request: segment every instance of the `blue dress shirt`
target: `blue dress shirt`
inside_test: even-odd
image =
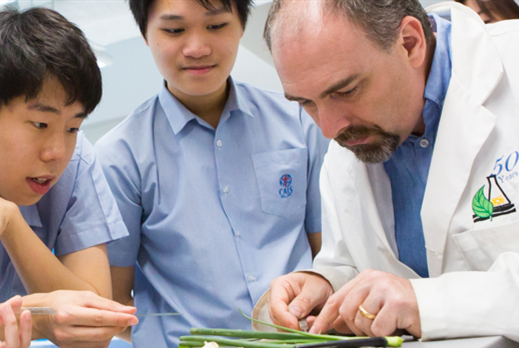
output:
[[[425,124],[425,133],[419,137],[412,134],[399,146],[390,159],[383,164],[391,182],[395,222],[395,236],[398,248],[399,259],[414,270],[420,277],[428,277],[428,271],[422,223],[420,214],[428,175],[443,104],[451,78],[451,22],[433,14],[432,16],[437,35],[433,61],[424,93],[425,101],[423,112],[423,117]]]
[[[267,289],[274,278],[295,270],[311,268],[312,263],[307,234],[321,231],[318,177],[328,142],[313,121],[296,103],[287,101],[281,93],[265,91],[246,84],[235,83],[230,79],[231,86],[228,100],[216,129],[188,110],[163,86],[158,96],[146,102],[124,121],[97,142],[96,149],[131,236],[109,245],[110,263],[115,266],[135,266],[137,261],[134,289],[134,300],[139,312],[181,312],[180,316],[142,318],[132,331],[132,341],[135,347],[171,347],[178,344],[178,337],[189,333],[190,327],[213,327],[251,329],[251,323],[239,313],[238,308],[251,315],[253,306]]]
[[[59,180],[39,202],[31,206],[23,206],[19,207],[22,214],[27,223],[50,250],[54,249],[55,255],[60,256],[114,240],[129,235],[118,209],[117,204],[110,190],[100,164],[96,159],[93,147],[84,136],[81,131],[78,135],[75,151],[70,162]],[[3,245],[0,242],[0,303],[17,294],[27,295],[23,285]],[[27,257],[31,257],[31,251],[27,249]],[[41,270],[47,272],[50,270]]]

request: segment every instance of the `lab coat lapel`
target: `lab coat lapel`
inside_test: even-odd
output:
[[[426,244],[429,273],[432,278],[442,274],[444,249],[452,218],[469,179],[474,160],[495,126],[496,117],[482,105],[490,95],[501,78],[503,70],[500,58],[482,22],[475,13],[466,11],[456,5],[451,7],[452,29],[452,59],[453,73],[444,104],[434,151],[431,163],[421,215]]]
[[[398,259],[398,255],[394,252],[397,250],[395,238],[388,240],[387,230],[390,236],[394,236],[394,215],[390,180],[382,164],[365,164],[360,167],[365,172],[356,176],[360,181],[357,185],[360,189],[362,199],[361,204],[365,207],[369,207],[369,209],[365,209],[371,227],[386,249],[394,258]]]

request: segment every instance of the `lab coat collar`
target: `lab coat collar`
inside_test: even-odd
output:
[[[32,227],[40,228],[42,227],[42,223],[40,217],[39,212],[36,205],[32,205],[30,206],[19,206],[19,209],[24,219],[27,223],[28,225]]]
[[[430,169],[422,209],[422,221],[426,245],[429,273],[431,277],[439,276],[443,270],[443,255],[449,229],[454,213],[469,180],[473,163],[478,153],[495,126],[496,116],[487,110],[483,105],[495,88],[503,75],[503,67],[498,53],[479,16],[469,9],[455,3],[443,3],[431,7],[427,11],[440,9],[444,11],[449,6],[452,20],[452,57],[453,73],[445,101]],[[451,150],[463,147],[463,154]]]
[[[428,13],[437,13],[445,15],[450,9],[450,17],[452,21],[452,53],[453,79],[457,79],[460,83],[472,96],[476,103],[483,104],[488,98],[494,90],[501,79],[504,71],[499,54],[490,36],[487,31],[486,27],[479,15],[469,8],[456,2],[443,2],[427,8]],[[469,57],[466,52],[471,52]]]

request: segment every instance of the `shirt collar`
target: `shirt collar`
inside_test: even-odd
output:
[[[186,108],[177,98],[175,98],[167,88],[166,83],[164,82],[158,96],[160,104],[175,134],[178,134],[191,120],[196,120],[200,123],[205,122]],[[236,88],[236,84],[231,77],[229,77],[230,87],[229,96],[222,114],[222,121],[225,121],[230,115],[232,111],[240,111],[244,114],[254,117],[243,94]]]
[[[249,107],[247,100],[243,94],[236,86],[234,81],[230,76],[229,80],[231,85],[228,102],[226,107],[229,111],[233,111],[238,110],[245,114],[251,116],[249,117],[254,117]]]
[[[19,209],[24,219],[27,223],[29,226],[34,227],[40,228],[43,226],[42,225],[39,213],[36,205],[33,205],[29,206],[19,206]]]

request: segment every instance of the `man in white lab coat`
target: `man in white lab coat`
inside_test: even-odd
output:
[[[331,328],[360,335],[389,335],[402,329],[421,339],[500,335],[519,341],[519,158],[519,21],[507,21],[485,26],[476,13],[455,3],[438,4],[428,9],[430,27],[418,0],[327,0],[308,2],[274,0],[265,34],[288,99],[299,101],[312,116],[327,137],[333,138],[321,175],[323,211],[323,247],[316,259],[313,271],[293,273],[277,279],[271,285],[269,308],[274,323],[298,328],[298,319],[320,312],[317,317],[308,316],[312,332],[322,332]]]

